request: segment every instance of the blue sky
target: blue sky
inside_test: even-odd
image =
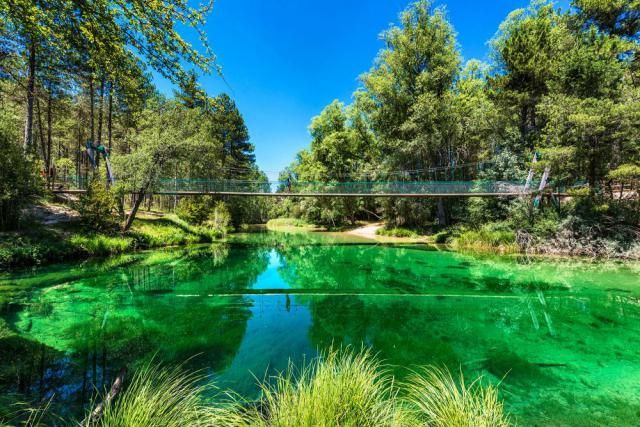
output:
[[[349,104],[353,92],[358,86],[358,76],[370,68],[381,45],[379,33],[397,21],[398,15],[408,4],[408,0],[216,0],[213,12],[207,21],[206,29],[211,46],[216,53],[228,86],[217,76],[202,76],[202,86],[211,96],[226,91],[234,98],[247,123],[259,166],[273,179],[277,177],[277,173],[292,161],[299,150],[309,145],[308,126],[312,118],[335,98]],[[464,59],[488,60],[489,49],[487,44],[510,11],[528,4],[528,0],[438,0],[435,5],[445,5],[450,20],[458,34],[458,40]],[[161,92],[171,95],[172,85],[158,77],[156,82]],[[195,36],[191,41],[197,45]]]

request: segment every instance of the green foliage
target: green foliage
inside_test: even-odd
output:
[[[211,207],[213,202],[210,196],[199,197],[185,197],[180,200],[176,208],[175,213],[182,219],[189,223],[199,225],[204,223],[209,218]]]
[[[515,233],[508,229],[491,224],[485,225],[476,230],[470,230],[462,231],[458,236],[454,238],[452,243],[457,249],[474,250],[496,250],[502,252],[517,252],[518,248],[516,244]]]
[[[171,246],[200,243],[207,243],[213,241],[217,233],[204,226],[193,226],[174,216],[167,215],[161,218],[151,219],[139,219],[134,223],[130,234],[134,237],[136,246],[144,248]]]
[[[119,236],[112,236],[96,234],[92,235],[86,235],[74,234],[68,240],[69,244],[80,249],[90,256],[106,256],[125,252],[131,248],[133,243],[133,239]]]
[[[452,237],[452,233],[448,230],[443,230],[433,235],[434,242],[437,244],[446,244],[450,242]]]
[[[21,236],[5,236],[0,239],[0,268],[5,268],[37,265],[51,262],[62,261],[63,259],[72,258],[78,255],[78,250],[58,235],[51,235],[47,233],[36,233],[35,235]]]
[[[0,121],[0,231],[16,228],[20,225],[21,215],[21,209],[27,205],[32,197],[40,193],[42,183],[37,174],[36,164],[29,158],[25,158],[20,146],[10,139],[10,135]]]
[[[400,227],[388,228],[386,226],[376,230],[376,234],[382,236],[394,237],[409,238],[413,238],[418,236],[418,233],[416,231]]]
[[[622,164],[615,169],[608,172],[607,177],[614,180],[622,182],[630,182],[634,183],[640,180],[640,165],[634,164]]]
[[[16,236],[12,235],[0,236],[0,268],[9,268],[35,265],[93,256],[104,256],[131,251],[139,249],[211,242],[222,233],[207,227],[190,225],[174,216],[169,215],[161,218],[147,219],[137,219],[130,232],[123,235],[117,234],[108,234],[80,229],[70,233],[47,229],[35,229],[25,235]]]
[[[211,211],[206,222],[206,226],[212,229],[214,233],[224,237],[228,232],[232,230],[231,223],[231,214],[225,202],[220,201],[216,202]]]
[[[86,193],[82,194],[79,200],[78,209],[84,223],[89,227],[96,230],[107,230],[114,229],[117,225],[117,203],[113,193],[110,188],[106,185],[106,179],[98,175],[94,175],[90,181]]]

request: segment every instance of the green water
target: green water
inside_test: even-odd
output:
[[[290,358],[297,364],[332,344],[368,345],[402,377],[411,366],[430,364],[445,365],[471,379],[483,375],[483,381],[498,383],[507,408],[520,425],[640,425],[640,265],[479,256],[436,250],[427,246],[385,246],[328,235],[261,233],[236,236],[227,244],[139,253],[97,262],[54,266],[37,270],[0,275],[0,313],[7,326],[0,336],[0,385],[3,395],[15,394],[37,400],[54,394],[61,407],[75,413],[91,399],[91,391],[110,383],[122,365],[132,368],[151,358],[169,362],[186,362],[187,369],[204,369],[220,387],[232,389],[250,398],[256,395],[255,378],[284,368]],[[6,337],[7,327],[18,334]]]

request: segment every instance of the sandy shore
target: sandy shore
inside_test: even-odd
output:
[[[374,223],[348,231],[344,234],[347,234],[362,237],[371,239],[375,239],[380,236],[376,236],[376,231],[384,226],[384,223]]]

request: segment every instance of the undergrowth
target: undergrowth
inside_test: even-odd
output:
[[[219,233],[203,226],[192,226],[173,215],[163,217],[150,219],[136,219],[132,228],[128,233],[122,234],[116,231],[97,231],[78,225],[65,229],[34,227],[30,232],[18,234],[5,234],[0,236],[0,268],[7,268],[36,265],[73,259],[95,256],[104,256],[122,253],[132,250],[200,243],[208,243],[219,237]]]

